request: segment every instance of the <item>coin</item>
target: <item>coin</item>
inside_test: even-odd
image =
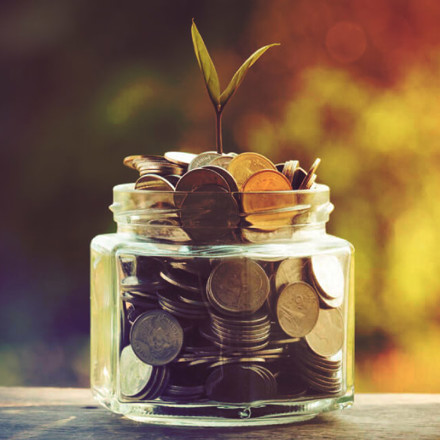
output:
[[[162,177],[158,175],[152,174],[147,174],[142,176],[136,181],[135,185],[135,189],[138,190],[163,191],[174,191],[174,187],[169,181]]]
[[[296,201],[296,195],[291,192],[292,188],[290,183],[286,177],[277,171],[271,170],[262,170],[254,173],[245,183],[243,187],[242,202],[243,211],[246,213],[246,220],[255,227],[262,230],[273,230],[283,226],[290,225],[293,217],[299,212],[295,209]],[[285,191],[286,194],[273,192],[275,191]]]
[[[210,165],[217,166],[223,168],[227,170],[230,162],[237,156],[235,156],[231,154],[225,154],[220,156],[213,159],[209,164]]]
[[[167,364],[177,357],[183,345],[183,331],[177,319],[167,312],[162,310],[151,310],[140,315],[133,324],[130,334],[130,340],[134,353],[145,363],[158,366]]]
[[[305,280],[305,271],[307,260],[303,258],[289,258],[282,261],[279,266],[276,272],[275,279],[275,287],[278,292],[284,287],[289,284],[299,281]]]
[[[268,159],[261,155],[256,153],[251,153],[249,152],[240,154],[231,161],[228,166],[228,170],[236,180],[239,191],[243,191],[243,187],[245,183],[251,175],[258,171],[266,169],[276,170],[275,165]]]
[[[310,262],[310,270],[317,287],[322,294],[329,300],[342,298],[344,294],[344,275],[342,266],[338,258],[332,255],[316,255],[311,257]]]
[[[119,369],[120,375],[120,387],[122,395],[129,397],[135,397],[142,393],[149,383],[152,376],[153,370],[154,367],[143,362],[137,357],[133,351],[132,347],[129,345],[122,350],[120,357]]]
[[[309,334],[304,337],[310,349],[317,355],[324,357],[335,355],[342,347],[344,339],[344,324],[342,315],[339,309],[320,309],[318,319],[315,326]]]
[[[262,307],[268,296],[270,288],[269,280],[263,269],[256,263],[249,259],[237,259],[232,259],[226,260],[215,267],[208,280],[207,287],[208,300],[217,310],[229,313],[254,313]]]
[[[187,167],[190,163],[197,155],[192,153],[176,151],[172,151],[170,152],[166,152],[164,155],[165,159],[169,161],[185,167]]]
[[[229,192],[230,188],[226,180],[219,174],[213,170],[201,168],[197,168],[187,172],[179,181],[176,186],[176,192],[174,195],[174,200],[177,207],[181,206],[185,198],[185,194],[179,194],[179,192],[191,192],[203,186],[210,185],[215,185],[225,189]],[[202,197],[206,198],[208,197],[204,196]]]
[[[206,169],[210,169],[212,171],[216,172],[222,176],[226,181],[228,184],[230,192],[238,192],[238,188],[235,180],[231,174],[225,169],[221,167],[210,164],[210,165],[205,166],[202,168]]]
[[[195,243],[213,243],[216,241],[231,241],[234,237],[233,233],[240,220],[238,205],[233,196],[224,188],[217,185],[204,185],[186,196],[183,201],[181,207],[181,218],[182,226]],[[213,193],[208,196],[203,192],[208,192]],[[202,170],[207,172],[210,170]]]
[[[284,165],[282,170],[282,174],[286,176],[290,183],[291,182],[292,182],[295,170],[299,167],[299,161],[295,160],[288,160],[290,161],[286,161]]]
[[[190,171],[208,164],[216,158],[221,156],[220,154],[214,151],[208,151],[197,155],[189,164],[188,167],[188,171]]]
[[[303,180],[299,188],[300,189],[309,189],[312,185],[316,178],[317,177],[313,177],[315,174],[315,172],[319,165],[322,159],[318,158],[317,158],[314,162],[311,167],[307,173],[306,177]]]
[[[306,177],[307,176],[307,172],[303,169],[299,167],[294,171],[294,174],[292,180],[292,188],[295,190],[299,189],[303,181]]]
[[[314,327],[318,319],[319,311],[319,301],[316,293],[312,287],[306,283],[302,282],[295,282],[284,287],[278,298],[276,308],[279,325],[283,329],[285,333],[292,337],[302,337],[308,334]]]

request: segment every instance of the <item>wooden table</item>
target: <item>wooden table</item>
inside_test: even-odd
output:
[[[0,387],[0,439],[18,440],[37,439],[51,440],[76,439],[83,440],[88,439],[121,440],[144,439],[162,440],[189,439],[273,440],[316,439],[406,439],[410,440],[433,439],[440,439],[440,394],[357,394],[355,406],[342,412],[324,414],[306,423],[254,428],[183,428],[163,427],[138,423],[124,418],[98,406],[87,389],[53,388],[18,388]]]

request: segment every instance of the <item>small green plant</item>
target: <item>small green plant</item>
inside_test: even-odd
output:
[[[224,91],[220,93],[220,84],[217,72],[204,42],[193,20],[191,29],[192,39],[197,60],[205,82],[209,96],[214,106],[216,114],[216,139],[217,153],[223,154],[222,135],[222,129],[221,120],[223,110],[229,100],[234,94],[244,79],[251,66],[271,47],[279,45],[279,43],[272,44],[262,47],[253,53],[241,66],[234,75]]]

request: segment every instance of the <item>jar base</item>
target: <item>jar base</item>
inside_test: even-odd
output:
[[[351,389],[341,396],[324,398],[320,397],[285,401],[255,403],[247,406],[231,405],[208,405],[182,404],[176,405],[159,403],[124,403],[115,399],[109,404],[101,400],[101,404],[115,412],[135,421],[149,424],[175,426],[214,427],[267,426],[302,422],[310,420],[322,413],[331,411],[340,410],[352,406],[354,399],[354,390]]]

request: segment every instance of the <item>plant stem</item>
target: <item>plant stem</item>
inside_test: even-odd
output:
[[[216,141],[217,153],[222,154],[223,154],[222,130],[222,111],[223,109],[219,106],[216,110]]]

